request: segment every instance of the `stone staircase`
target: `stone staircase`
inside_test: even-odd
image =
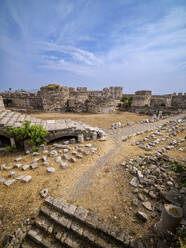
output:
[[[68,203],[63,199],[59,198],[55,199],[49,196],[46,199],[43,206],[40,211],[34,223],[31,228],[28,232],[22,244],[22,248],[38,247],[53,248],[67,247],[76,248],[94,248],[92,247],[101,248],[113,248],[128,247],[127,235],[119,228],[114,226],[109,225],[100,220],[95,212],[86,210],[82,207],[75,206]]]

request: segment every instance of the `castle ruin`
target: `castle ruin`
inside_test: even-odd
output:
[[[89,90],[85,87],[78,87],[77,89],[70,87],[65,86],[61,86],[57,84],[49,84],[49,85],[41,87],[37,93],[32,93],[24,91],[14,92],[1,92],[0,94],[3,98],[5,106],[12,107],[19,109],[25,109],[25,111],[33,111],[56,112],[75,112],[80,113],[84,112],[93,113],[110,113],[115,111],[119,102],[123,96],[132,97],[132,103],[130,111],[132,111],[140,113],[140,111],[148,109],[145,113],[149,114],[149,108],[152,112],[158,109],[163,108],[170,112],[173,111],[186,109],[186,93],[182,94],[182,93],[175,94],[177,93],[162,95],[152,95],[152,92],[148,90],[144,90],[136,91],[135,94],[123,94],[123,87],[111,87],[98,91],[93,90]],[[121,110],[125,110],[123,107]]]

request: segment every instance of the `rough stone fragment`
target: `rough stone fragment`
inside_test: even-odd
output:
[[[133,177],[131,181],[130,180],[130,184],[134,187],[138,187],[139,183],[139,181],[137,177]]]
[[[40,194],[42,198],[45,198],[48,194],[48,188],[44,188],[44,189],[40,191]]]
[[[139,218],[143,221],[146,222],[148,219],[147,215],[143,212],[139,211],[136,213],[136,214],[138,218]]]
[[[11,172],[10,173],[10,177],[12,177],[16,175],[16,173],[17,172],[13,171]]]
[[[142,204],[147,210],[152,211],[152,206],[150,202],[148,201],[144,202]]]

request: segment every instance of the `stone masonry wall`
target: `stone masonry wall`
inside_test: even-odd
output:
[[[42,110],[42,106],[41,99],[40,95],[36,93],[24,92],[2,92],[0,94],[3,98],[5,106],[9,107],[13,107],[20,108],[25,109],[23,108],[29,109]]]
[[[40,92],[42,104],[44,111],[49,112],[63,112],[67,111],[74,112],[85,112],[100,113],[111,112],[115,111],[116,107],[115,101],[116,99],[121,100],[123,93],[122,87],[115,87],[105,88],[101,91],[88,91],[86,87],[78,87],[76,91],[74,88],[62,87],[55,84],[42,87],[41,86]]]
[[[5,109],[3,99],[1,95],[0,97],[0,110],[4,110]]]
[[[44,111],[49,112],[64,112],[66,111],[66,107],[67,101],[69,97],[69,88],[67,87],[62,87],[58,85],[49,85],[40,88],[40,92],[43,109]]]
[[[182,94],[182,93],[177,94],[179,95],[174,95],[172,98],[172,106],[177,107],[175,108],[186,109],[186,93]]]

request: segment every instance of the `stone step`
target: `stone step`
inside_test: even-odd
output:
[[[1,111],[0,116],[0,121],[7,113],[6,109],[5,111]]]
[[[89,228],[91,228],[92,232],[96,231],[100,233],[106,240],[112,241],[112,243],[116,242],[118,246],[116,247],[126,247],[125,243],[128,239],[127,235],[123,232],[123,230],[115,226],[108,225],[101,220],[99,220],[97,215],[93,212],[87,210],[82,207],[77,207],[68,203],[63,199],[59,199],[59,198],[55,199],[49,196],[45,200],[45,204],[51,207],[56,210],[63,215],[67,216],[71,218],[81,225],[85,225]],[[50,209],[48,209],[48,215],[50,215]],[[45,214],[47,215],[47,209]]]
[[[102,234],[97,230],[93,229],[79,221],[77,218],[70,217],[66,215],[63,215],[57,211],[54,210],[47,207],[42,207],[44,208],[41,208],[40,223],[44,224],[43,225],[47,230],[50,226],[45,222],[45,224],[43,222],[45,221],[41,216],[44,215],[47,219],[51,221],[50,228],[55,227],[57,224],[60,228],[60,231],[65,230],[66,233],[67,231],[69,235],[79,237],[79,240],[81,240],[88,244],[92,247],[107,248],[116,247],[118,248],[123,246],[114,241],[106,235]]]
[[[11,118],[14,114],[16,112],[9,112],[4,116],[3,117],[1,120],[1,123],[5,125],[6,125],[6,123],[10,120],[8,119],[12,119]]]
[[[61,242],[61,247],[69,247],[74,248],[89,247],[93,248],[96,246],[91,246],[84,242],[81,238],[81,235],[80,237],[75,234],[69,229],[62,226],[58,223],[52,222],[51,218],[50,220],[42,215],[40,215],[36,221],[35,223],[37,228],[42,230],[47,234],[52,236],[54,240],[57,240],[60,244]]]
[[[34,228],[36,229],[32,229],[27,233],[27,237],[33,241],[35,246],[36,243],[36,247],[54,248],[64,248],[52,238],[48,235],[47,235],[40,229]]]

